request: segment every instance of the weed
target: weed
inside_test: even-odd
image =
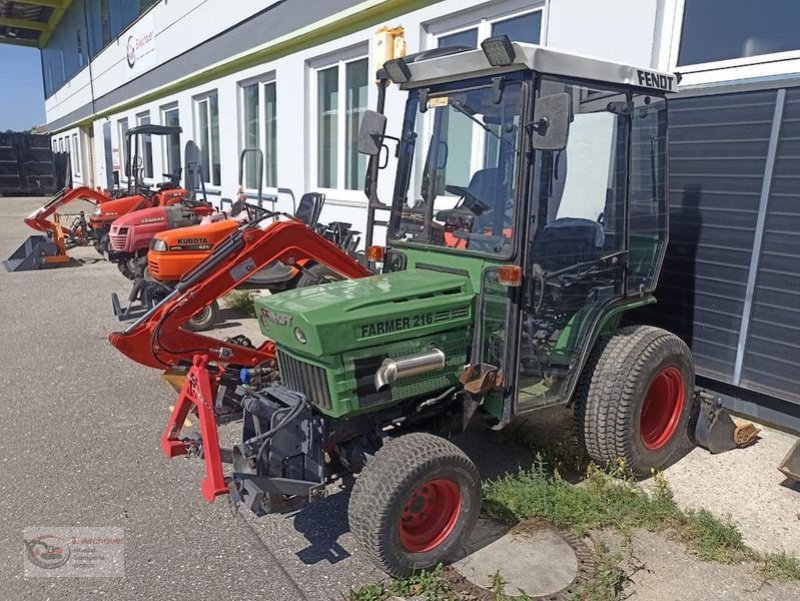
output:
[[[350,591],[347,601],[383,601],[391,596],[406,597],[413,597],[417,596],[430,601],[457,601],[457,597],[444,573],[443,568],[440,564],[434,570],[418,572],[406,578],[394,580],[390,580],[380,584],[372,584]]]
[[[733,522],[728,519],[719,519],[705,509],[695,511],[690,510],[683,514],[678,530],[680,537],[687,546],[690,552],[701,560],[727,564],[738,563],[753,558],[754,554],[745,544],[741,533]]]
[[[800,559],[793,555],[788,554],[784,552],[778,553],[770,553],[761,555],[758,559],[758,570],[761,575],[768,580],[787,581],[800,581]]]
[[[603,541],[599,540],[595,543],[594,552],[594,558],[596,570],[593,578],[582,585],[578,589],[567,594],[566,601],[614,601],[619,598],[629,577],[625,570],[621,567],[625,559],[621,551],[612,553]]]
[[[242,311],[249,317],[255,318],[256,316],[254,300],[249,291],[245,290],[234,290],[225,295],[223,300],[229,308]]]

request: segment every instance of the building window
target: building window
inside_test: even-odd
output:
[[[73,157],[72,162],[73,172],[76,176],[81,177],[81,157],[79,137],[77,133],[72,134],[72,143]]]
[[[181,149],[180,134],[171,134],[164,137],[164,145],[163,143],[164,154],[163,161],[168,173],[173,174],[177,174],[181,172]],[[167,107],[162,107],[161,112],[163,125],[168,126],[180,126],[179,110],[177,106],[171,106]]]
[[[336,64],[316,71],[316,85],[317,169],[317,186],[323,188],[356,190],[362,187],[366,168],[366,158],[357,152],[357,137],[361,114],[368,108],[368,58],[359,58],[348,61],[343,60]]]
[[[484,18],[478,23],[457,31],[446,31],[434,36],[436,47],[445,47],[464,46],[476,48],[482,40],[492,36],[506,34],[513,41],[538,44],[541,38],[542,8],[534,11],[508,17]],[[485,155],[487,159],[497,152],[497,141],[495,136],[484,132],[465,118],[450,126],[447,133],[447,143],[451,156],[443,176],[446,184],[455,184],[469,180],[470,173],[479,168],[477,157]]]
[[[276,101],[276,83],[271,81],[246,84],[241,86],[241,96],[242,104],[240,130],[241,149],[260,149],[264,156],[263,186],[277,187],[277,146],[276,128],[277,124]],[[257,189],[259,176],[258,154],[250,151],[245,158],[244,186],[249,189]]]
[[[136,166],[142,169],[143,177],[149,179],[153,179],[153,165],[152,142],[152,138],[151,134],[147,134],[137,137],[137,143],[140,159],[140,166]],[[149,112],[137,115],[137,125],[149,125],[151,121]]]
[[[218,106],[217,93],[215,92],[195,99],[196,141],[200,149],[201,160],[205,183],[219,187],[221,178],[219,139]]]
[[[100,0],[100,11],[101,33],[101,48],[103,48],[111,42],[110,12],[109,11],[109,0]]]
[[[480,41],[488,37],[506,34],[513,41],[537,44],[541,42],[542,8],[534,11],[503,18],[485,19],[470,27],[454,32],[443,33],[436,36],[436,47],[443,47],[464,46],[477,48]]]
[[[85,61],[82,42],[80,29],[76,29],[76,43],[78,60],[79,64],[79,68],[81,68],[85,65]]]
[[[118,135],[119,157],[121,172],[121,179],[127,179],[128,166],[127,147],[127,137],[125,135],[129,128],[127,119],[122,119],[118,121]]]
[[[753,2],[749,0],[685,0],[678,66],[689,65],[758,56],[800,49],[800,39],[797,34],[797,25],[800,20],[800,4],[795,0],[771,0],[767,2]]]

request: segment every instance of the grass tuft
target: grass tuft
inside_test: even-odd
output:
[[[420,597],[434,601],[458,601],[458,598],[451,584],[445,576],[443,568],[440,564],[434,570],[416,573],[406,578],[395,580],[389,580],[382,583],[366,585],[358,589],[351,589],[346,601],[384,601],[393,596],[402,597]]]
[[[761,555],[759,559],[758,572],[766,579],[780,581],[800,581],[800,559],[793,555],[783,552],[778,553],[770,553]]]
[[[256,317],[256,313],[254,303],[254,298],[248,290],[233,290],[224,296],[223,300],[229,308],[241,311],[249,317],[254,318]]]

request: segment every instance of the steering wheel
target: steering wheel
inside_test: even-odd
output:
[[[444,187],[446,191],[464,198],[464,206],[477,215],[480,215],[492,208],[473,194],[465,187],[449,184]]]

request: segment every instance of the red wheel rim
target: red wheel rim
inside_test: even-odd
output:
[[[454,481],[446,479],[436,479],[424,483],[411,493],[405,504],[398,523],[399,541],[408,552],[423,553],[434,549],[445,541],[452,532],[460,516],[462,508],[461,496],[459,487]]]
[[[677,367],[669,366],[658,372],[651,382],[646,392],[640,419],[640,431],[642,440],[645,447],[650,450],[656,450],[662,448],[670,439],[676,430],[682,414],[685,402],[685,384],[683,375]]]

